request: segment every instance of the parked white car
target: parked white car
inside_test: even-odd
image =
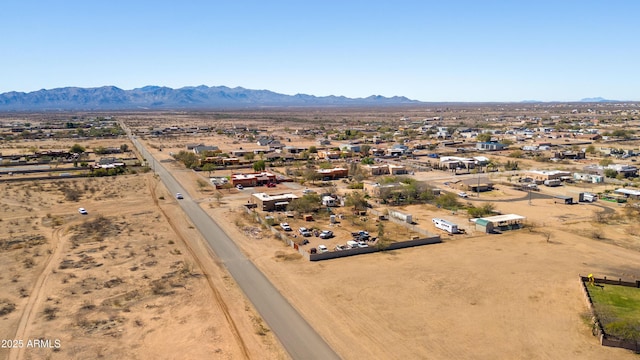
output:
[[[78,209],[78,212],[82,215],[87,215],[88,213],[86,209],[81,207],[81,208]]]
[[[327,252],[329,251],[327,247],[325,245],[321,244],[322,245],[318,245],[317,250],[318,248],[318,252],[322,253]]]
[[[327,239],[333,237],[334,235],[332,231],[328,230],[324,230],[320,233],[319,237],[323,239]]]
[[[312,232],[308,229],[304,227],[300,227],[299,230],[298,230],[301,235],[305,237],[309,237],[312,236]]]
[[[288,223],[284,222],[280,224],[280,227],[285,231],[292,231],[292,229]]]

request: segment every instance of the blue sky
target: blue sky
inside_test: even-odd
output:
[[[25,92],[69,86],[92,87],[112,85],[125,89],[154,85],[174,87],[205,85],[267,89],[285,94],[340,95],[355,97],[400,95],[423,101],[568,101],[597,96],[621,100],[640,100],[639,0],[615,1],[568,0],[554,1],[332,1],[198,1],[120,1],[64,1],[4,0],[0,4],[0,93],[11,91]]]

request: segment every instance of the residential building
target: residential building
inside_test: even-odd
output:
[[[290,193],[275,195],[271,195],[264,193],[253,193],[248,201],[251,203],[256,204],[256,207],[264,211],[285,210],[289,203],[299,197]]]
[[[480,142],[476,143],[476,149],[482,151],[498,151],[507,148],[507,145],[497,142]]]
[[[231,174],[231,184],[234,186],[241,185],[244,187],[250,187],[259,185],[263,185],[269,183],[273,183],[277,182],[275,174],[268,172],[263,172],[259,173],[239,174]]]

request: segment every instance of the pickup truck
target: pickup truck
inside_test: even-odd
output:
[[[352,235],[354,239],[361,240],[368,240],[370,237],[369,233],[366,231],[359,231],[357,232],[352,232]]]

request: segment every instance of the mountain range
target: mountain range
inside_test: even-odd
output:
[[[596,97],[592,98],[584,98],[579,101],[583,102],[620,102],[617,100],[611,100],[600,97]]]
[[[266,90],[253,90],[240,87],[232,88],[221,86],[210,87],[202,85],[195,87],[174,88],[155,86],[147,86],[130,90],[124,90],[114,86],[106,86],[93,88],[68,87],[30,92],[9,92],[0,94],[0,111],[44,111],[67,110],[148,110],[210,109],[239,108],[278,107],[355,106],[392,106],[418,104],[422,102],[402,97],[371,96],[364,98],[349,98],[342,96],[328,96],[320,97],[302,94],[290,95],[281,94]]]

